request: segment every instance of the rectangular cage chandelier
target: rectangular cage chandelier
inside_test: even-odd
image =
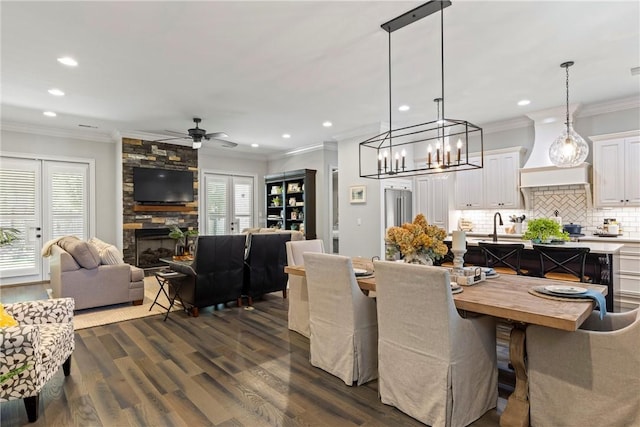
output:
[[[389,36],[389,130],[359,143],[359,167],[360,177],[378,179],[413,176],[483,168],[483,132],[481,128],[465,120],[446,118],[444,96],[444,48],[443,9],[451,5],[451,1],[432,0],[381,25]],[[391,67],[391,33],[434,13],[440,10],[441,60],[441,96],[433,101],[437,103],[437,115],[435,120],[414,125],[393,129],[392,120]]]

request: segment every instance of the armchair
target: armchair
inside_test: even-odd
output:
[[[23,399],[29,422],[38,420],[39,395],[44,385],[57,371],[62,364],[65,377],[70,374],[71,355],[75,347],[73,320],[74,301],[71,297],[58,299],[42,300],[10,304],[5,305],[6,312],[18,321],[18,326],[0,327],[0,376],[2,380],[0,387],[0,401]]]
[[[284,267],[287,265],[286,242],[291,241],[291,233],[266,233],[264,234],[255,234],[251,235],[248,246],[245,262],[245,280],[243,294],[247,296],[249,300],[249,305],[252,305],[253,297],[257,297],[267,293],[278,291],[282,291],[284,299],[286,297],[287,275],[284,271]]]
[[[170,262],[169,264],[172,269],[187,275],[183,278],[171,279],[180,288],[179,294],[184,303],[192,306],[191,313],[197,317],[199,313],[199,308],[210,306],[236,300],[240,307],[243,282],[245,243],[245,235],[219,235],[217,236],[201,236],[197,237],[194,261],[190,264],[179,262]]]

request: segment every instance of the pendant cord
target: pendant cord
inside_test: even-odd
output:
[[[440,6],[441,35],[441,88],[442,110],[442,118],[444,119],[445,114],[444,107],[444,49],[444,37],[443,32],[444,34],[443,23],[443,13],[444,7],[442,2],[440,2]]]
[[[391,87],[392,83],[391,70],[391,31],[388,34],[388,64],[389,86],[388,88],[389,92],[389,151],[390,149],[389,155],[392,156],[392,96],[392,91]]]
[[[569,111],[569,65],[565,66],[566,72],[566,107],[567,105],[566,112],[566,120],[567,130],[567,134],[568,136],[570,132]]]

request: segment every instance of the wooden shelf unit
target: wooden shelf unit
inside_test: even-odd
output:
[[[274,174],[265,176],[266,206],[266,219],[267,227],[276,227],[287,230],[302,230],[306,239],[316,239],[316,192],[315,188],[316,170],[306,169],[297,170]],[[279,199],[279,204],[274,203],[275,199]]]

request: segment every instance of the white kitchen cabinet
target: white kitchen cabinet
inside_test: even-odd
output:
[[[593,160],[593,174],[595,207],[602,207],[640,206],[640,169],[638,165],[640,161],[640,131],[635,131],[617,134],[592,137],[594,149]]]
[[[485,207],[493,209],[505,209],[503,208],[515,209],[521,207],[521,201],[519,185],[520,151],[516,151],[495,154],[489,154],[485,156],[484,189]]]
[[[455,172],[455,208],[459,210],[472,209],[481,209],[484,207],[483,188],[483,169],[479,169],[467,170]],[[479,164],[481,159],[478,157],[476,158],[470,158],[470,163]]]
[[[449,196],[450,190],[450,180],[447,174],[437,174],[437,176],[420,177],[416,178],[417,196],[416,194],[417,213],[424,214],[429,224],[436,225],[448,231]]]
[[[618,303],[625,309],[633,308],[634,305],[640,304],[640,244],[636,243],[625,243],[618,256],[617,256],[619,264],[614,269],[615,275],[614,280],[618,280],[620,293],[618,299]]]

